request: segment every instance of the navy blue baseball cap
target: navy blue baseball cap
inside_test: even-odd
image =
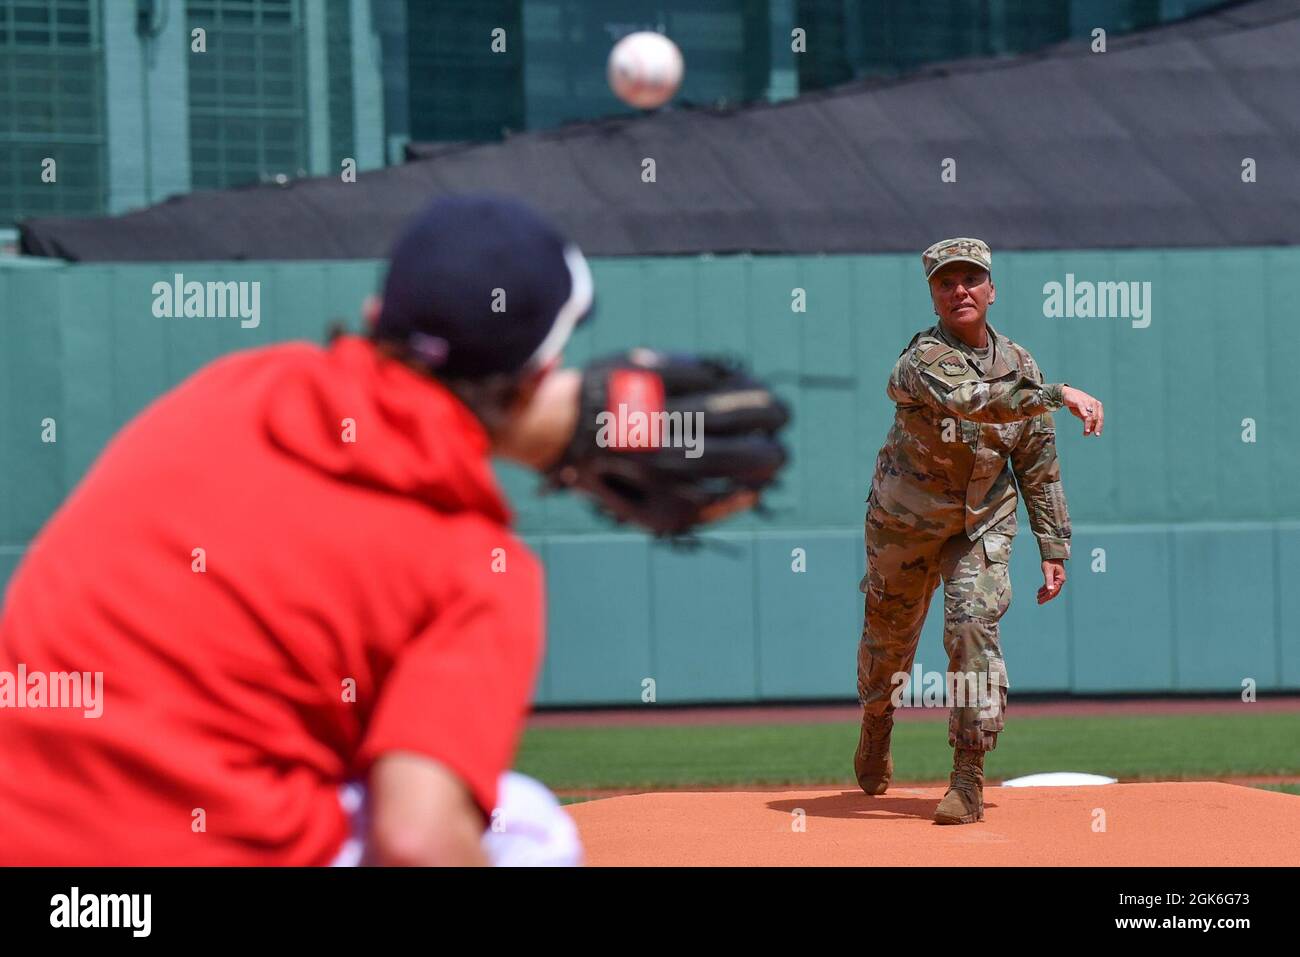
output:
[[[473,378],[540,367],[561,352],[573,330],[592,310],[593,286],[589,268],[581,252],[527,205],[509,198],[487,195],[444,197],[429,203],[407,226],[393,249],[384,285],[381,311],[372,334],[376,340],[395,344],[430,371],[440,376]]]

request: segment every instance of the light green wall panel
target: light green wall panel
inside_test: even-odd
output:
[[[1014,541],[1009,569],[1012,587],[1012,603],[1000,624],[1000,637],[1011,691],[1064,692],[1071,690],[1069,609],[1067,603],[1072,596],[1069,583],[1065,591],[1050,603],[1039,606],[1035,595],[1042,583],[1041,560],[1035,539],[1029,531],[1027,520],[1021,519],[1019,533]],[[1079,575],[1080,563],[1072,561],[1068,563],[1068,575]],[[932,612],[932,617],[939,618],[942,604]]]
[[[650,547],[651,605],[654,671],[658,704],[718,700],[753,700],[757,695],[755,682],[757,670],[756,611],[754,599],[755,565],[753,544],[746,535],[712,536],[710,548],[680,549],[662,543]]]
[[[1088,693],[1173,691],[1176,639],[1172,604],[1177,590],[1173,585],[1169,533],[1164,527],[1094,526],[1076,531],[1073,542],[1074,558],[1069,564],[1066,591],[1044,609],[1065,600],[1070,614],[1072,689]]]
[[[1252,679],[1262,687],[1276,687],[1277,655],[1274,614],[1276,581],[1273,529],[1266,527],[1194,526],[1172,529],[1172,540],[1174,600],[1172,617],[1176,639],[1175,690],[1240,693],[1243,679]]]
[[[1300,688],[1300,589],[1293,584],[1300,581],[1300,526],[1284,523],[1277,529],[1277,565],[1275,619],[1279,639],[1277,653],[1278,685],[1283,688]]]
[[[1300,688],[1300,604],[1289,584],[1300,571],[1300,421],[1291,398],[1300,339],[1289,288],[1300,275],[1300,249],[996,253],[993,325],[1031,350],[1048,376],[1095,392],[1108,404],[1104,437],[1084,440],[1075,420],[1058,414],[1058,440],[1076,537],[1067,592],[1049,607],[1035,605],[1040,563],[1023,509],[1012,565],[1014,601],[1002,627],[1013,692],[1231,691],[1246,676],[1269,688]],[[572,364],[634,344],[735,354],[773,382],[795,411],[788,439],[793,458],[763,517],[740,515],[710,537],[740,551],[678,554],[598,518],[588,503],[566,495],[537,496],[537,477],[506,465],[498,473],[516,508],[519,529],[542,555],[549,577],[550,653],[538,686],[538,701],[553,704],[638,704],[642,677],[656,677],[659,702],[851,697],[856,642],[861,627],[862,517],[875,458],[893,417],[884,389],[889,370],[911,335],[934,322],[917,256],[782,257],[704,256],[594,261],[598,314],[575,338],[566,356]],[[320,342],[333,319],[357,329],[361,301],[381,283],[383,265],[375,262],[71,265],[18,261],[0,264],[0,570],[1,576],[119,427],[191,371],[229,351],[297,338]],[[152,316],[153,284],[180,272],[188,279],[261,282],[261,326],[243,330],[236,319],[160,319]],[[1149,328],[1134,328],[1129,319],[1052,319],[1043,316],[1043,285],[1069,273],[1080,280],[1151,281],[1154,307]],[[936,595],[917,659],[942,668],[940,596]],[[810,548],[806,576],[789,572],[791,547]],[[40,443],[40,420],[57,419],[58,443]],[[1107,548],[1108,572],[1090,571],[1091,548]],[[795,288],[805,289],[807,312],[790,310]],[[1246,419],[1254,421],[1256,442],[1241,441]]]
[[[58,273],[46,270],[21,270],[9,275],[6,315],[0,319],[0,397],[3,401],[5,426],[0,435],[7,453],[2,481],[5,523],[2,544],[21,544],[32,537],[65,494],[63,461],[67,444],[42,440],[43,420],[54,419],[58,432],[75,432],[75,426],[64,417],[64,390],[59,366],[62,327],[60,323],[39,321],[41,317],[56,316],[69,305],[62,284],[50,280]]]
[[[856,589],[858,579],[849,580],[861,545],[859,535],[851,531],[762,534],[756,541],[758,627],[759,695],[765,699],[805,699],[830,696],[849,699],[856,695],[856,650],[861,630],[862,596]],[[806,571],[794,572],[792,551],[800,547],[806,552]]]
[[[649,582],[649,544],[643,537],[595,535],[582,538],[566,536],[547,540],[545,554],[548,595],[548,690],[551,700],[577,704],[601,704],[640,705],[644,679],[655,677]]]

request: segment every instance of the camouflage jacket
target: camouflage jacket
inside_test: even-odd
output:
[[[982,376],[972,359],[973,351],[937,324],[914,337],[895,364],[886,393],[896,405],[896,418],[876,461],[870,500],[875,506],[917,522],[964,529],[972,541],[1017,510],[1017,483],[1025,498],[1030,523],[1043,559],[1069,558],[1071,531],[1055,444],[1055,430],[1051,412],[1062,405],[1061,384],[1044,385],[1042,373],[1027,350],[987,327],[994,349],[988,373]],[[1014,535],[1014,516],[1002,530]]]

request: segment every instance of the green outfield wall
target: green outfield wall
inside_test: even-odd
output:
[[[1016,597],[1002,627],[1012,692],[1234,692],[1251,678],[1262,694],[1300,684],[1300,484],[1300,317],[1295,304],[1300,248],[1234,250],[998,253],[991,322],[1033,352],[1049,379],[1083,387],[1107,402],[1105,436],[1084,440],[1075,420],[1058,417],[1058,441],[1075,534],[1069,584],[1055,603],[1037,607],[1038,557],[1023,509],[1011,570]],[[917,256],[706,257],[596,260],[597,314],[567,352],[571,363],[630,344],[736,353],[777,384],[794,408],[791,466],[765,517],[743,516],[724,524],[693,551],[678,550],[611,527],[575,498],[535,496],[536,479],[511,467],[500,470],[525,536],[545,561],[549,588],[549,649],[537,696],[541,704],[636,704],[653,678],[657,703],[851,698],[862,609],[862,519],[874,458],[892,417],[883,389],[890,366],[913,333],[934,322]],[[330,320],[351,321],[381,275],[377,262],[78,265],[10,259],[0,264],[0,580],[7,579],[28,543],[118,428],[154,397],[223,352],[294,338],[320,340]],[[153,285],[181,273],[187,280],[260,282],[260,323],[245,329],[237,319],[166,319],[153,316]],[[1045,283],[1069,283],[1150,283],[1146,316],[1097,318],[1044,316]],[[939,602],[934,603],[917,660],[926,669],[944,670]],[[804,290],[806,312],[795,311],[796,290]]]

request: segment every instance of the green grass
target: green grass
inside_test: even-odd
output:
[[[1261,784],[1256,786],[1263,789],[1295,795],[1300,795],[1300,783],[1290,783],[1288,784]]]
[[[531,729],[526,734],[515,766],[556,789],[813,784],[851,784],[857,722],[828,723]],[[991,781],[1037,772],[1060,770],[1082,771],[1129,779],[1190,779],[1234,775],[1300,775],[1300,714],[1222,715],[1010,718],[996,748],[986,759],[986,771]],[[896,781],[941,781],[951,769],[951,752],[946,743],[946,722],[899,722],[892,737]]]

